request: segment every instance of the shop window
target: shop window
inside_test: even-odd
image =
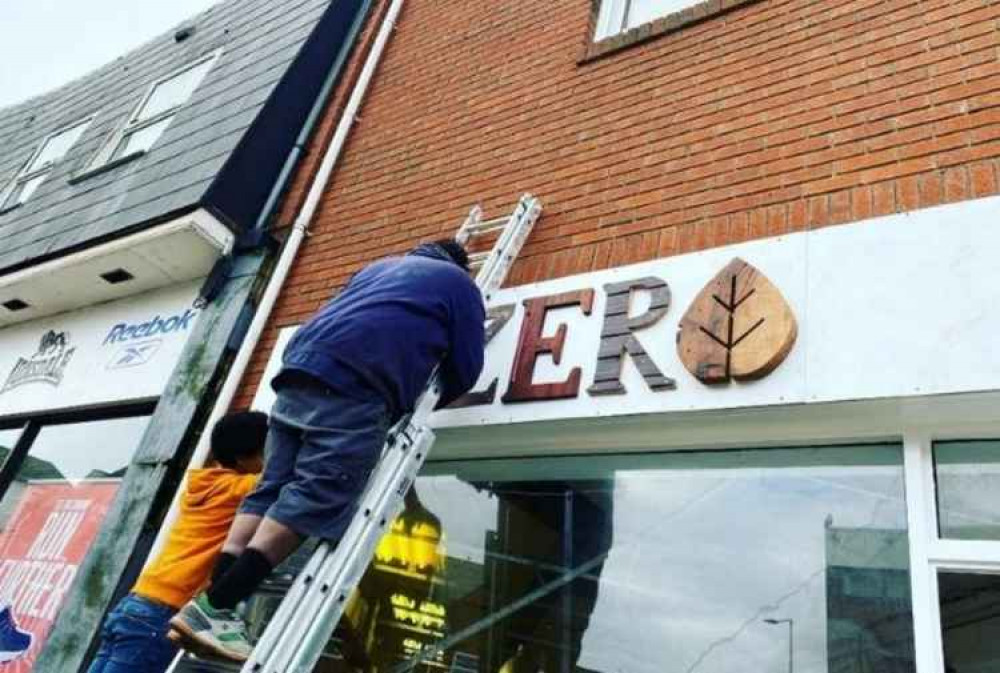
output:
[[[8,459],[10,459],[22,434],[22,429],[16,429],[0,430],[0,468],[7,464]],[[11,504],[0,498],[0,535],[6,530],[8,521],[12,510]]]
[[[408,497],[405,510],[384,539],[317,671],[512,673],[682,673],[720,671],[838,671],[914,672],[907,532],[901,448],[894,445],[438,463],[427,466]],[[258,634],[281,595],[255,597],[249,611]],[[305,554],[284,570],[293,571]]]
[[[939,595],[945,667],[945,673],[966,673],[996,671],[1000,669],[1000,576],[988,574],[941,572],[939,576]]]
[[[959,441],[934,443],[934,453],[940,536],[949,539],[976,540],[1000,540],[1000,440],[987,441]]]
[[[149,151],[167,128],[180,110],[188,101],[216,61],[218,52],[187,66],[152,85],[125,125],[100,151],[90,167],[94,169]]]
[[[602,0],[600,8],[595,36],[595,40],[602,40],[627,31],[657,19],[677,12],[697,4],[703,0]]]
[[[14,180],[0,196],[0,212],[14,208],[26,202],[37,190],[51,172],[53,168],[79,140],[89,123],[90,118],[49,135],[27,162]]]
[[[13,453],[9,450],[17,439],[12,434],[0,431],[0,446],[9,449],[4,473],[16,462],[16,470],[0,502],[3,524],[0,534],[0,628],[15,628],[32,636],[30,649],[18,656],[19,670],[30,670],[67,595],[77,571],[100,528],[148,422],[147,416],[58,425],[32,426]]]

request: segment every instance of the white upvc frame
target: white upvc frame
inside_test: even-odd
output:
[[[636,27],[641,24],[630,26],[629,21],[631,17],[634,0],[601,0],[593,41],[598,41],[609,38]],[[691,0],[682,7],[663,12],[662,16],[666,16],[675,12],[697,4],[700,0]]]
[[[904,463],[911,566],[911,595],[914,623],[917,673],[944,673],[943,643],[937,574],[943,571],[990,573],[1000,574],[1000,541],[949,540],[940,538],[933,447],[935,441],[1000,438],[1000,424],[974,427],[937,428],[932,432],[923,429],[904,432]]]
[[[113,157],[114,153],[126,138],[174,117],[189,101],[190,97],[174,106],[146,119],[140,119],[142,113],[150,99],[159,86],[193,69],[209,64],[204,77],[208,76],[222,52],[222,49],[218,49],[182,66],[151,83],[125,122],[108,140],[97,153],[87,169],[94,170],[123,157]],[[203,78],[192,91],[192,95],[201,85]]]
[[[614,36],[625,30],[631,0],[601,0],[601,4],[594,36],[594,42]]]
[[[22,185],[33,180],[46,177],[53,169],[79,141],[79,137],[59,156],[34,169],[32,167],[36,160],[46,149],[54,138],[73,130],[80,129],[80,136],[86,132],[86,128],[93,122],[94,114],[61,127],[46,136],[24,163],[18,173],[0,193],[0,212],[12,209],[24,203],[30,196],[8,206],[8,201],[13,193]]]

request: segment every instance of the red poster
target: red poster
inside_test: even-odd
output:
[[[31,648],[19,655],[14,647],[3,653],[2,673],[25,673],[31,671],[88,548],[95,538],[119,485],[118,481],[80,482],[75,486],[64,482],[50,483],[29,483],[21,493],[14,511],[0,535],[0,617],[5,607],[11,607],[18,630],[32,634]]]

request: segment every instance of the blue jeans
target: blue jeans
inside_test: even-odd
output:
[[[155,603],[135,594],[123,598],[109,615],[102,629],[100,647],[87,673],[162,673],[167,670],[178,649],[166,639],[170,618],[175,614],[175,610],[167,606]]]
[[[377,394],[368,395],[359,390],[355,396],[347,396],[316,382],[299,380],[280,387],[271,414],[266,447],[266,465],[256,488],[242,503],[241,513],[267,517],[284,525],[302,536],[331,540],[338,540],[347,528],[369,476],[381,453],[390,424],[390,414],[383,399]]]

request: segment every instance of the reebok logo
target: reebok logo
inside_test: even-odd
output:
[[[188,330],[199,311],[192,309],[188,309],[182,313],[172,316],[165,319],[158,315],[148,321],[134,324],[120,323],[114,326],[103,341],[103,345],[116,344]]]
[[[129,368],[143,365],[149,362],[159,349],[162,344],[162,340],[158,339],[148,341],[128,344],[119,349],[107,368],[111,370]]]

